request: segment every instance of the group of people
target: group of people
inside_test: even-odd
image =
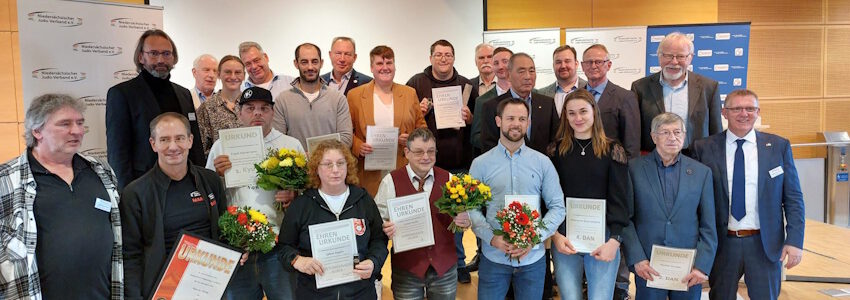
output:
[[[688,70],[694,54],[694,44],[682,33],[667,34],[657,50],[661,71],[634,82],[628,91],[607,79],[612,63],[605,45],[595,44],[581,54],[566,44],[553,51],[554,83],[537,91],[533,57],[483,43],[474,49],[478,76],[468,80],[454,69],[455,48],[443,39],[431,44],[430,65],[403,84],[395,83],[394,49],[380,44],[368,52],[372,78],[352,69],[357,56],[353,38],[336,37],[330,45],[331,72],[319,75],[324,61],[319,46],[305,42],[295,49],[296,78],[272,72],[268,55],[257,42],[241,42],[236,56],[199,55],[191,69],[197,85],[190,91],[170,81],[170,73],[179,56],[173,40],[162,30],[148,30],[141,35],[133,57],[140,75],[110,88],[106,98],[107,163],[78,152],[85,132],[84,103],[67,95],[49,94],[35,98],[25,114],[26,152],[0,167],[0,241],[0,294],[7,298],[149,299],[180,231],[219,240],[218,218],[228,205],[249,206],[265,214],[279,239],[273,251],[245,253],[224,295],[228,299],[380,299],[382,269],[389,253],[387,244],[397,231],[387,209],[387,200],[417,193],[428,193],[435,245],[391,254],[391,289],[396,299],[455,299],[459,282],[468,284],[471,272],[478,271],[478,299],[549,299],[556,281],[561,299],[582,299],[584,282],[588,299],[627,299],[630,272],[635,273],[636,299],[699,299],[703,281],[709,281],[711,299],[734,299],[742,274],[752,299],[777,299],[783,260],[789,269],[801,262],[804,224],[803,199],[788,139],[753,129],[760,110],[757,95],[750,90],[734,90],[721,105],[717,82]],[[289,148],[307,155],[309,186],[305,191],[267,191],[255,185],[225,188],[222,176],[233,166],[217,137],[220,129],[261,126],[266,148]],[[353,267],[359,281],[317,289],[315,276],[324,272],[322,263],[313,258],[308,225],[347,219],[355,223],[357,254]],[[532,195],[538,199],[543,228],[536,233],[548,241],[530,248],[517,247],[492,231],[501,228],[495,216],[505,205],[506,195]],[[605,242],[591,253],[577,251],[565,229],[566,198],[605,199]],[[439,213],[434,204],[453,174],[467,173],[491,187],[493,199],[482,208],[451,216]],[[684,278],[688,291],[671,291],[646,287],[660,274],[649,265],[652,245],[696,249],[692,272]],[[368,126],[397,127],[399,135],[394,170],[364,170],[364,159],[375,150],[366,140]],[[464,127],[437,129],[432,88],[460,86]],[[479,242],[479,252],[467,267],[462,235],[446,230],[449,224],[471,229]],[[338,140],[324,141],[306,152],[308,138],[338,133]],[[576,76],[579,64],[588,80]],[[728,119],[728,130],[723,131],[721,117]]]

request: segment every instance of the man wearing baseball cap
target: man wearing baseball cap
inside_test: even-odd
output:
[[[244,266],[237,269],[228,287],[225,295],[227,299],[262,299],[264,294],[269,300],[293,298],[292,287],[293,275],[281,268],[276,249],[267,253],[251,252]],[[285,148],[292,149],[304,153],[302,145],[298,140],[272,128],[273,109],[274,103],[272,93],[264,88],[253,86],[243,91],[237,104],[237,113],[242,127],[261,126],[264,137],[264,148],[280,149]],[[281,202],[286,208],[295,195],[294,191],[288,190],[269,191],[259,188],[255,185],[227,188],[226,192],[231,206],[249,206],[265,214],[275,233],[279,234],[278,224],[282,222],[283,212],[275,210],[274,202]],[[220,139],[212,145],[205,168],[214,170],[221,176],[232,166],[228,156],[224,154]]]

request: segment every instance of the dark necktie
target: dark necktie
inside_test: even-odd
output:
[[[744,155],[742,147],[743,143],[747,140],[741,139],[736,140],[737,146],[736,152],[735,152],[731,199],[731,214],[735,219],[739,221],[746,215],[745,202],[745,176]]]
[[[425,181],[424,179],[420,179],[418,176],[414,176],[414,181],[415,179],[418,183],[417,193],[418,192],[423,192],[424,190]]]

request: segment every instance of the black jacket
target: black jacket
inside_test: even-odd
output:
[[[544,95],[533,92],[531,94],[531,118],[529,126],[531,127],[531,136],[526,136],[526,145],[535,150],[542,153],[546,153],[548,145],[554,140],[559,124],[559,120],[553,99]],[[500,128],[496,124],[495,119],[499,102],[506,99],[512,98],[512,93],[509,91],[494,99],[485,103],[483,107],[483,117],[481,127],[481,132],[480,141],[483,153],[488,151],[497,145],[501,136]]]
[[[293,201],[282,222],[278,247],[282,247],[280,259],[285,269],[297,273],[296,299],[372,299],[376,298],[375,290],[373,282],[380,273],[388,254],[387,244],[388,240],[382,229],[382,219],[379,211],[374,201],[365,190],[357,186],[349,185],[350,194],[343,207],[341,213],[338,218],[329,208],[316,189],[310,189]],[[362,234],[357,236],[357,246],[360,261],[370,259],[374,265],[372,276],[369,280],[361,280],[317,290],[314,276],[304,274],[296,270],[291,264],[296,255],[307,257],[312,257],[312,253],[308,226],[311,225],[353,218],[361,219],[365,227]]]
[[[119,205],[122,227],[125,293],[125,299],[149,299],[162,270],[168,260],[164,238],[164,219],[163,210],[170,179],[155,163],[153,168],[138,179],[132,182],[123,190]],[[218,218],[226,209],[227,201],[224,187],[220,178],[215,172],[193,165],[189,163],[189,176],[193,177],[197,190],[209,206],[209,214],[211,226],[211,238],[219,240]]]

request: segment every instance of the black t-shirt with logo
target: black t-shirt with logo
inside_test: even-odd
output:
[[[211,237],[211,226],[209,214],[210,205],[206,203],[201,195],[197,190],[191,175],[187,173],[185,177],[178,181],[171,181],[167,190],[163,221],[164,239],[167,253],[170,254],[178,237],[181,230],[203,237]]]

